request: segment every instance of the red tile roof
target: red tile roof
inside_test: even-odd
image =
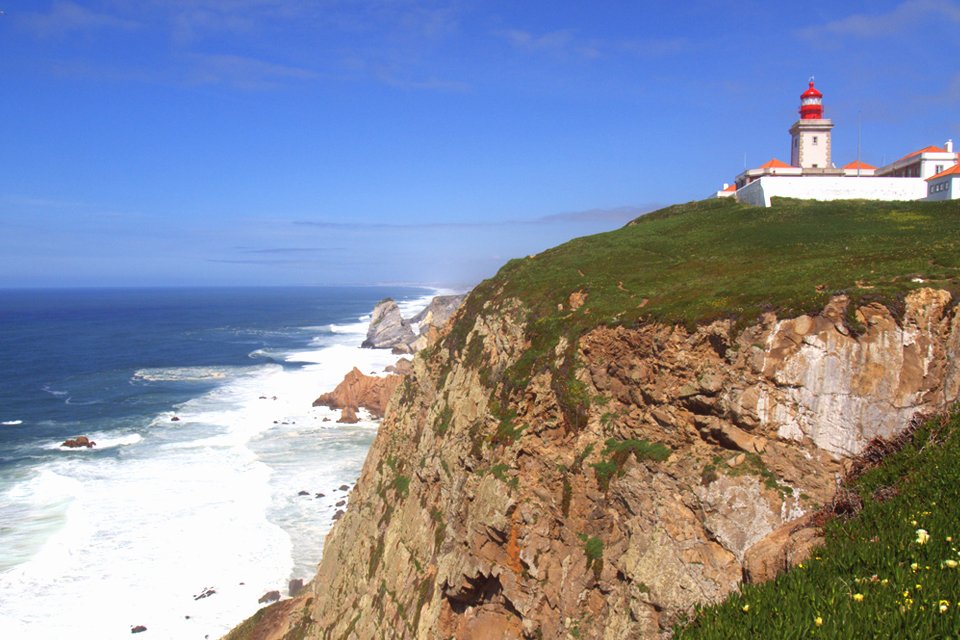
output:
[[[771,160],[766,163],[762,164],[759,168],[789,168],[792,166],[785,163],[776,158],[772,158]]]
[[[731,183],[727,187],[723,189],[723,192],[729,192],[736,191],[737,187],[735,183]]]
[[[844,169],[863,169],[872,170],[878,168],[862,161],[853,161],[841,167]]]
[[[954,174],[960,175],[960,162],[947,169],[927,179],[927,181],[930,181]]]
[[[917,156],[924,153],[945,153],[945,149],[935,146],[929,146],[924,148],[906,155],[899,160],[902,160]]]

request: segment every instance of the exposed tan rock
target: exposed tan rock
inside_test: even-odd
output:
[[[807,559],[812,550],[823,543],[823,536],[821,530],[812,524],[810,516],[806,516],[795,521],[789,522],[770,533],[754,545],[746,552],[743,563],[744,582],[755,583],[770,580]]]
[[[816,529],[798,526],[798,520],[831,498],[844,461],[877,435],[889,435],[917,412],[930,412],[955,402],[960,385],[960,321],[947,293],[926,289],[908,295],[902,321],[880,306],[868,305],[853,311],[859,326],[846,326],[848,300],[838,296],[819,314],[783,319],[768,313],[755,325],[737,331],[728,320],[689,330],[679,326],[599,327],[578,339],[576,376],[592,403],[564,411],[550,370],[538,370],[514,388],[505,386],[505,373],[529,348],[524,335],[528,316],[520,300],[490,300],[468,328],[459,352],[444,346],[416,359],[384,418],[344,514],[328,536],[317,576],[304,590],[313,600],[304,610],[304,638],[568,638],[667,638],[677,617],[699,603],[719,601],[744,581],[765,579],[800,560],[819,539]],[[660,462],[626,456],[604,486],[598,472],[613,459],[606,442],[644,440],[669,446],[672,455]],[[561,364],[569,346],[563,341],[552,353]]]

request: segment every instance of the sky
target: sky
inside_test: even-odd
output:
[[[0,287],[417,284],[464,287],[494,274],[503,263],[583,235],[611,230],[654,208],[708,197],[742,170],[776,157],[789,161],[789,126],[796,120],[800,95],[813,75],[833,123],[833,159],[838,166],[856,158],[859,122],[864,160],[877,166],[929,145],[960,138],[960,0],[829,1],[649,2],[348,0],[0,0]]]

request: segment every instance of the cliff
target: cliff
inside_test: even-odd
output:
[[[808,515],[831,498],[846,461],[876,435],[892,435],[916,413],[938,409],[955,401],[960,390],[960,319],[955,309],[959,212],[938,204],[787,203],[762,211],[730,203],[698,203],[654,213],[619,231],[586,238],[505,266],[497,276],[477,287],[434,345],[421,352],[391,400],[345,514],[329,534],[317,576],[303,593],[254,634],[233,637],[346,638],[634,638],[667,636],[677,618],[698,603],[718,601],[746,580],[766,579],[797,560],[820,538]]]

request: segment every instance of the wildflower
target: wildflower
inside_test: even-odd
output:
[[[881,580],[881,585],[885,586],[889,584],[889,579],[884,578],[884,579]]]
[[[821,616],[817,616],[814,621],[815,626],[817,627],[821,627],[823,623],[823,620]]]
[[[953,569],[957,568],[959,563],[955,560],[951,559],[946,559],[948,560],[943,561],[942,565],[948,568]]]
[[[947,535],[946,540],[948,543],[952,543],[953,539],[952,536],[948,536]]]
[[[799,563],[798,566],[799,569],[803,569],[804,567],[803,563]]]
[[[916,530],[916,542],[922,545],[926,544],[930,537],[928,532],[924,529],[921,528]]]
[[[940,600],[938,604],[939,610],[941,614],[946,612],[949,608],[950,604],[948,600]]]
[[[915,601],[911,598],[905,598],[904,603],[908,608],[911,607],[914,602]]]
[[[918,571],[919,567],[918,563],[914,562],[915,563],[911,563],[910,567],[913,572],[914,572]]]
[[[916,520],[912,520],[911,523],[911,525],[915,527],[917,526],[917,522]]]
[[[918,591],[922,590],[922,584],[916,584],[915,587],[916,590]]]
[[[750,605],[747,603],[742,606],[742,611],[745,613],[749,612],[750,609]]]
[[[858,602],[862,602],[864,599],[864,595],[860,593],[855,593],[852,597],[854,601]]]

